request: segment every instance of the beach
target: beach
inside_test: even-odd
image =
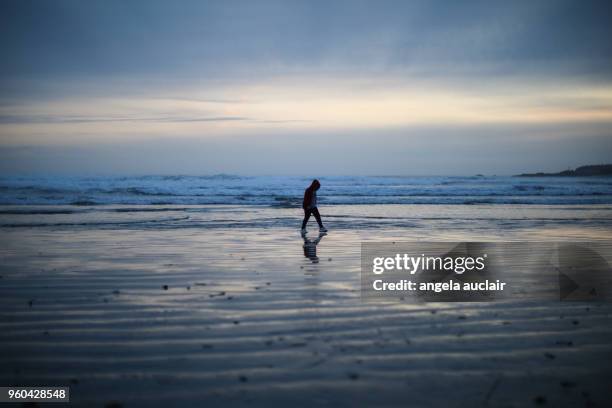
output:
[[[2,2],[0,84],[0,406],[30,407],[47,406],[118,408],[215,407],[227,408],[402,407],[421,408],[612,407],[612,46],[611,2],[596,1],[485,2],[481,1],[285,1],[7,0]]]
[[[410,241],[510,241],[527,240],[588,241],[608,239],[612,230],[612,208],[601,204],[565,205],[332,205],[321,209],[330,232],[313,247],[298,234],[301,209],[246,205],[114,205],[86,206],[2,206],[0,260],[0,383],[14,385],[70,385],[72,406],[103,406],[115,403],[125,406],[356,406],[365,405],[388,406],[604,406],[610,403],[612,340],[612,306],[602,303],[534,301],[521,299],[492,302],[456,303],[366,302],[360,298],[360,246],[362,242]],[[319,237],[311,223],[308,239]]]

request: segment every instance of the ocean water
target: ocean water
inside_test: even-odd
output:
[[[525,239],[525,234],[537,234],[536,238],[587,237],[593,239],[609,237],[612,230],[612,178],[527,178],[505,177],[323,177],[318,199],[325,224],[335,230],[374,230],[397,231],[399,236],[439,239],[492,237]],[[278,232],[281,228],[298,229],[302,217],[301,202],[304,189],[311,181],[307,177],[243,177],[228,175],[210,176],[183,176],[23,178],[0,178],[0,228],[45,227],[65,229],[81,228],[112,229],[239,229],[268,228]]]
[[[203,205],[214,204],[245,205],[259,205],[291,208],[300,206],[304,189],[309,185],[311,179],[306,177],[247,177],[221,174],[210,176],[150,176],[126,177],[0,177],[0,205],[90,205],[119,204],[142,205]],[[321,177],[322,187],[319,193],[320,205],[390,204],[545,204],[552,205],[575,204],[612,204],[612,178],[554,178],[482,177],[388,177],[365,177]]]

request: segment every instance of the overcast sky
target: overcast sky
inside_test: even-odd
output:
[[[221,172],[243,174],[509,174],[526,171],[559,170],[586,164],[612,162],[612,6],[607,1],[286,1],[0,1],[0,170],[5,174],[208,174]]]

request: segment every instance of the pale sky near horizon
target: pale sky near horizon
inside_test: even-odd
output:
[[[587,164],[612,163],[612,7],[606,1],[341,1],[2,1],[0,17],[0,171],[4,174],[210,174],[214,173],[330,175],[347,174],[510,174],[527,171],[555,171]]]

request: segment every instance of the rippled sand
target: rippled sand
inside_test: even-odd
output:
[[[527,237],[600,239],[611,232],[607,223],[557,222],[527,225],[503,230],[499,223],[453,223],[457,216],[443,217],[433,226],[398,227],[394,222],[375,229],[350,229],[341,224],[357,210],[329,209],[331,232],[313,250],[287,222],[300,221],[295,210],[242,209],[241,225],[223,229],[224,214],[207,213],[209,228],[176,228],[164,221],[141,227],[115,225],[111,228],[98,225],[2,228],[0,254],[0,383],[4,385],[70,385],[73,405],[100,406],[115,401],[125,406],[214,406],[453,406],[600,406],[611,405],[612,311],[611,305],[564,302],[443,303],[439,304],[361,303],[359,289],[360,241],[421,239],[498,239]],[[274,210],[281,221],[259,224],[248,221]],[[165,211],[166,217],[184,216],[185,210]],[[129,221],[142,215],[118,212]],[[4,214],[3,218],[23,223],[24,219]]]

